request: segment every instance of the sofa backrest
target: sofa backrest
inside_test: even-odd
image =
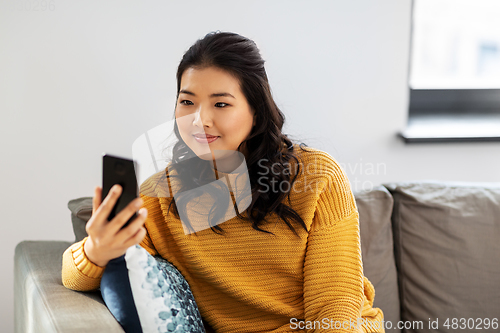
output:
[[[375,293],[374,306],[383,310],[385,323],[397,323],[400,319],[400,306],[398,290],[398,285],[393,246],[393,234],[391,222],[391,217],[393,209],[393,198],[387,189],[382,186],[377,186],[370,191],[355,193],[356,204],[359,213],[361,245],[364,275],[368,278],[375,288]],[[402,331],[394,327],[390,328],[386,326],[386,333]]]
[[[394,207],[392,217],[401,306],[401,319],[406,322],[422,322],[423,330],[404,330],[408,332],[425,331],[448,332],[469,332],[473,331],[490,332],[500,332],[498,324],[500,314],[500,184],[447,183],[439,182],[408,182],[385,185],[390,191],[394,199]]]

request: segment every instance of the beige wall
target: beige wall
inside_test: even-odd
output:
[[[0,12],[0,98],[1,190],[2,236],[0,259],[3,267],[1,275],[0,332],[13,331],[13,258],[15,245],[22,240],[72,240],[72,234],[67,201],[73,198],[91,195],[93,187],[100,183],[100,155],[103,151],[130,157],[132,141],[151,127],[171,119],[175,96],[175,71],[182,54],[196,39],[213,30],[235,31],[254,39],[262,50],[276,99],[287,116],[286,132],[328,152],[343,164],[355,189],[369,188],[382,182],[424,179],[472,181],[500,181],[500,143],[406,145],[394,136],[405,125],[408,93],[406,88],[410,23],[410,0],[306,1],[90,1],[80,2],[53,0],[54,10],[39,11],[4,8],[12,0],[3,0]]]

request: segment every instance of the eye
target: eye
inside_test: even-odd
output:
[[[227,106],[229,106],[229,104],[221,102],[218,103],[217,104],[216,102],[215,107],[219,108],[223,108]]]
[[[191,101],[187,100],[183,100],[179,102],[179,104],[186,105],[193,105],[193,103]]]

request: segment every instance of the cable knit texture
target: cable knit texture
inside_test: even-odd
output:
[[[262,228],[274,234],[269,234],[253,230],[249,222],[237,217],[220,224],[224,231],[222,236],[209,229],[186,235],[180,220],[167,211],[171,199],[167,184],[158,185],[162,178],[158,175],[152,176],[141,190],[141,195],[148,210],[148,217],[145,224],[148,232],[141,244],[151,255],[160,255],[175,265],[188,281],[203,317],[217,332],[385,332],[380,326],[383,319],[382,310],[373,307],[375,292],[371,283],[364,277],[361,257],[358,214],[354,198],[347,178],[337,162],[327,153],[311,148],[306,148],[307,153],[295,146],[301,170],[290,194],[291,205],[304,220],[308,230],[296,225],[297,237],[276,214],[270,214]],[[97,288],[102,269],[89,261],[83,252],[84,240],[71,246],[63,255],[63,282],[66,287],[77,290],[89,290]],[[296,163],[291,163],[292,174],[296,169]]]
[[[100,280],[105,268],[96,265],[88,259],[84,251],[84,244],[87,239],[87,238],[70,246],[63,254],[63,263],[62,276],[63,284],[67,287],[74,290],[85,291],[97,289],[100,284]]]

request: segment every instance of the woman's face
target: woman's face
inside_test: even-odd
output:
[[[227,72],[216,67],[208,67],[204,68],[189,68],[182,73],[180,88],[176,108],[176,120],[182,139],[197,156],[206,160],[214,159],[218,162],[234,154],[238,147],[249,135],[254,124],[253,112],[241,90],[239,80]]]

